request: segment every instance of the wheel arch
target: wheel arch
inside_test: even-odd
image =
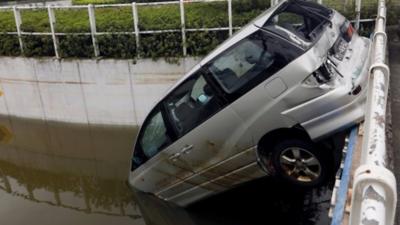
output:
[[[289,128],[281,128],[270,131],[265,134],[258,140],[256,148],[257,161],[259,165],[266,173],[271,174],[276,173],[272,167],[270,158],[273,146],[282,139],[299,138],[311,141],[318,145],[324,149],[329,151],[334,160],[334,168],[338,168],[341,158],[341,150],[344,146],[344,139],[348,131],[339,132],[331,136],[317,142],[311,139],[311,138],[305,129],[299,124]],[[267,147],[270,146],[270,148]]]
[[[274,174],[275,172],[272,166],[270,161],[270,157],[272,150],[272,148],[276,143],[284,138],[299,138],[306,139],[311,141],[311,139],[307,132],[301,125],[298,124],[294,126],[287,128],[280,128],[270,131],[265,134],[258,140],[256,148],[257,161],[260,167],[268,174]],[[271,145],[271,148],[266,147]]]

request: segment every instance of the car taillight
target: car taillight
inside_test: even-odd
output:
[[[330,49],[332,55],[337,59],[341,61],[343,59],[348,47],[349,43],[352,39],[353,36],[356,31],[353,27],[350,21],[346,20],[342,26],[340,28],[340,34],[334,45],[331,50]]]
[[[352,38],[355,31],[355,30],[350,22],[350,21],[347,20],[341,27],[340,30],[341,30],[341,34],[342,38],[347,42],[350,42]]]

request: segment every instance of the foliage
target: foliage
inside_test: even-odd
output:
[[[139,26],[139,31],[164,30],[169,30],[168,32],[153,34],[140,34],[140,49],[136,49],[136,44],[131,7],[113,7],[99,8],[95,9],[97,32],[131,32],[115,34],[98,35],[97,40],[102,57],[119,58],[135,58],[139,52],[140,57],[156,58],[163,57],[171,59],[182,56],[182,44],[181,21],[179,4],[138,6]],[[61,57],[78,57],[89,58],[94,56],[88,15],[88,11],[85,7],[78,9],[56,9],[56,32],[67,34],[58,37]],[[215,28],[228,26],[227,2],[215,2],[211,3],[185,3],[185,20],[187,29],[200,28]],[[227,30],[219,31],[190,31],[186,32],[188,54],[194,56],[205,55],[230,36]],[[20,54],[18,38],[14,35],[1,33],[16,31],[14,17],[12,11],[0,11],[0,55],[14,56]],[[261,0],[234,0],[232,5],[233,21],[233,27],[243,26],[269,7],[269,1]],[[47,9],[31,10],[21,10],[22,22],[21,29],[25,32],[50,32]],[[51,36],[28,36],[23,36],[24,46],[24,55],[29,56],[54,56],[54,48]],[[354,19],[354,3],[350,2],[346,6],[338,0],[323,0],[327,5],[335,8],[350,19]],[[376,14],[376,3],[368,0],[363,2],[362,18],[374,18]],[[106,3],[103,1],[128,2],[130,0],[75,0],[74,3]],[[396,22],[399,18],[394,9],[388,11],[388,24]],[[365,25],[362,32],[367,35],[372,30],[371,25]],[[399,3],[395,6],[400,9]]]

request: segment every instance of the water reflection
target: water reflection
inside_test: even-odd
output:
[[[145,194],[132,192],[126,184],[133,141],[137,128],[126,126],[109,126],[77,125],[66,123],[23,119],[11,117],[0,117],[0,125],[11,131],[12,137],[7,143],[0,141],[0,224],[14,225],[23,223],[54,224],[54,219],[59,224],[102,224],[165,225],[247,225],[270,224],[288,225],[305,224],[326,224],[330,221],[327,216],[331,192],[330,185],[311,191],[298,190],[268,178],[255,181],[193,205],[186,209],[179,208]]]
[[[0,126],[6,127],[12,134],[11,140],[0,144],[0,224],[20,224],[24,221],[34,221],[39,224],[55,224],[51,219],[57,219],[57,224],[145,224],[137,204],[133,200],[133,195],[126,182],[133,138],[137,129],[133,127],[105,127],[85,125],[86,126],[55,122],[47,122],[35,120],[22,120],[18,118],[0,118]],[[48,216],[45,220],[38,212],[43,213]]]

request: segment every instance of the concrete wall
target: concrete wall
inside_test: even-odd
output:
[[[199,60],[192,58],[183,59],[177,64],[171,64],[164,61],[140,60],[135,63],[131,60],[69,60],[41,59],[0,57],[0,114],[33,119],[89,124],[122,125],[140,125],[145,116],[151,107],[175,81],[192,68]]]

